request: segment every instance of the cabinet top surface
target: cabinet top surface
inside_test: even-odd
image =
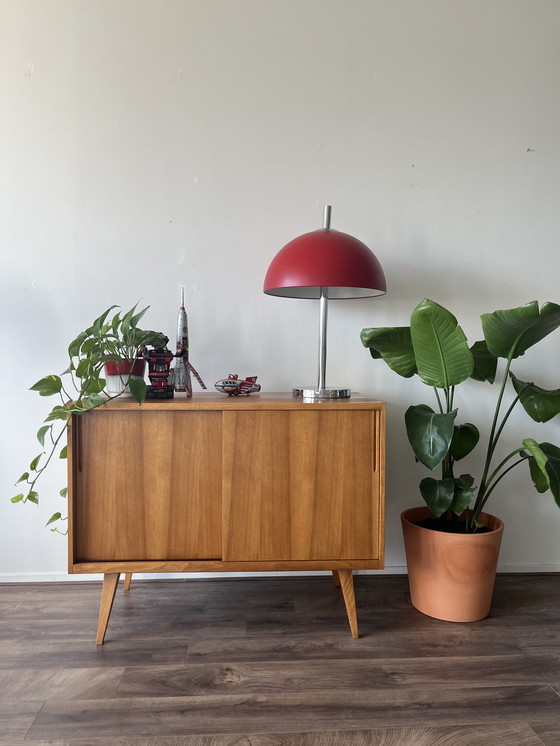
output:
[[[175,411],[186,410],[220,410],[296,409],[327,410],[362,409],[385,409],[384,403],[355,392],[350,398],[309,402],[294,396],[290,393],[271,393],[234,396],[228,396],[217,393],[195,393],[191,398],[180,394],[171,400],[146,400],[141,406],[131,397],[121,397],[103,404],[101,410],[136,410],[140,409],[144,411],[165,410]]]

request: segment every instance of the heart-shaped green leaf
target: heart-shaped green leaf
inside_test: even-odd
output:
[[[145,400],[147,391],[147,386],[144,380],[140,378],[131,377],[129,381],[130,392],[136,401],[140,404]]]
[[[47,425],[40,427],[37,433],[37,438],[40,444],[44,447],[46,434],[51,430],[52,430],[52,425]]]
[[[30,471],[37,471],[37,467],[41,458],[43,454],[39,454],[32,460],[29,467]]]
[[[476,488],[469,486],[465,486],[465,481],[464,477],[470,477],[470,481],[474,479],[469,475],[464,475],[460,478],[453,481],[455,486],[453,500],[450,507],[453,512],[458,516],[459,516],[467,509],[474,497],[476,492]]]
[[[70,357],[75,357],[79,355],[80,349],[83,342],[87,337],[87,332],[83,331],[68,345],[68,353]]]
[[[93,394],[86,397],[83,401],[84,406],[88,409],[92,409],[96,408],[100,406],[106,402],[105,398],[97,394]]]
[[[58,520],[60,520],[62,516],[60,512],[55,512],[49,519],[45,525],[46,526],[47,526]]]
[[[51,396],[60,392],[62,388],[62,381],[60,377],[56,375],[50,375],[41,379],[32,386],[31,385],[30,390],[37,391],[42,396]]]
[[[59,405],[54,407],[45,419],[45,422],[51,422],[57,420],[67,420],[70,418],[71,414],[69,410],[65,407]]]
[[[435,413],[428,405],[418,405],[409,407],[405,414],[405,420],[408,438],[417,459],[431,470],[440,464],[449,449],[453,435],[453,424],[458,410],[443,414]]]
[[[426,477],[420,483],[420,489],[422,496],[431,512],[438,518],[451,506],[453,500],[455,487],[453,478],[448,478],[441,480],[437,480],[430,477]]]
[[[462,425],[456,426],[455,425],[450,450],[453,460],[457,461],[467,456],[474,449],[478,442],[480,435],[478,430],[474,424],[470,423],[466,423]]]

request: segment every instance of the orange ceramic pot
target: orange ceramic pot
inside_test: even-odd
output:
[[[471,622],[485,618],[489,613],[492,597],[499,553],[504,526],[502,520],[481,512],[479,522],[492,530],[479,534],[456,534],[441,532],[419,526],[415,523],[433,515],[425,506],[404,511],[401,516],[407,563],[410,592],[413,606],[426,615],[442,620],[456,622]]]

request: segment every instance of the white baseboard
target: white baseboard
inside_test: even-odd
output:
[[[138,573],[133,576],[137,579],[172,579],[185,578],[198,579],[239,577],[244,578],[269,577],[284,577],[322,575],[329,574],[328,571],[312,571],[302,572],[295,571],[289,572],[235,573],[170,573],[164,574],[148,573]],[[37,583],[60,582],[99,581],[104,577],[100,574],[82,574],[70,575],[66,573],[0,573],[0,583]],[[498,572],[506,574],[523,573],[560,573],[560,564],[516,564],[498,566]],[[389,566],[382,570],[363,570],[355,571],[354,575],[403,575],[407,573],[406,566]]]

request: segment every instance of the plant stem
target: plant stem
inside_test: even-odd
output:
[[[471,525],[476,519],[481,511],[483,505],[486,501],[487,479],[497,442],[506,420],[509,416],[515,403],[508,410],[501,424],[497,434],[498,420],[502,402],[511,364],[517,345],[517,340],[512,347],[508,356],[495,409],[488,445],[484,468],[482,477],[472,514],[470,518]]]
[[[438,388],[434,386],[434,390],[438,404],[441,415],[442,414],[444,413],[441,400],[439,393]]]
[[[514,468],[518,465],[527,459],[523,458],[517,461],[509,467],[501,474],[487,491],[483,500],[481,503],[479,513],[478,511],[477,517],[479,515],[494,489],[505,475]]]
[[[510,415],[520,398],[520,394],[515,397],[515,398],[505,414],[499,427],[494,438],[494,449],[497,444],[505,425]],[[529,384],[526,384],[525,388]]]
[[[525,448],[520,448],[513,451],[501,461],[501,463],[497,466],[489,477],[488,477],[486,485],[489,490],[493,489],[495,485],[494,480],[499,473],[502,467],[512,458],[516,455],[523,452]],[[504,474],[509,470],[508,468]],[[519,461],[525,460],[524,458]],[[485,494],[488,495],[489,491]],[[501,479],[501,475],[499,478]],[[499,479],[495,482],[499,481]],[[487,499],[487,495],[485,499]]]

